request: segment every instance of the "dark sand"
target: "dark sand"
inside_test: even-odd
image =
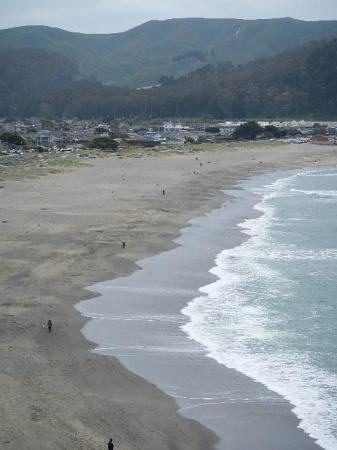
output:
[[[248,174],[309,165],[315,160],[320,164],[337,164],[336,147],[305,146],[253,146],[227,147],[205,152],[135,158],[125,157],[91,161],[92,166],[61,174],[23,181],[7,181],[0,191],[0,282],[1,355],[0,364],[0,447],[6,449],[103,449],[109,437],[114,437],[118,449],[210,449],[215,441],[214,435],[199,424],[179,416],[176,402],[149,383],[125,370],[115,358],[98,356],[90,352],[93,347],[80,333],[85,321],[73,307],[79,300],[92,296],[82,288],[97,282],[128,275],[136,269],[135,261],[173,247],[173,240],[187,221],[219,206],[223,201],[222,189],[231,185]],[[51,335],[45,327],[49,317],[54,323]],[[122,238],[127,242],[126,250],[121,248]],[[197,168],[199,176],[192,175]]]

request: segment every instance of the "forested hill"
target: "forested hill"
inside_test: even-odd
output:
[[[94,79],[105,84],[136,87],[155,84],[161,76],[182,76],[208,64],[218,64],[228,60],[234,64],[242,64],[260,57],[270,56],[314,40],[337,37],[337,21],[328,21],[306,22],[288,18],[263,20],[215,19],[175,19],[163,21],[151,21],[123,33],[95,35],[68,32],[60,29],[38,26],[30,26],[0,30],[0,50],[6,51],[39,49],[56,54],[68,60],[74,68],[78,79]],[[1,65],[10,63],[1,57]],[[44,66],[40,64],[41,74]]]
[[[42,113],[54,117],[69,117],[88,118],[93,117],[111,119],[123,117],[195,117],[209,115],[215,118],[272,118],[276,117],[325,118],[337,118],[337,40],[314,42],[295,50],[290,50],[278,56],[255,61],[239,68],[229,63],[216,66],[207,66],[179,79],[167,78],[162,79],[162,87],[145,90],[134,90],[124,87],[108,87],[96,82],[80,81],[72,83],[48,93],[34,102],[30,102],[22,112],[28,115]]]
[[[75,67],[63,56],[53,52],[40,49],[19,49],[17,50],[0,50],[0,114],[11,115],[20,114],[24,105],[28,104],[48,90],[68,83],[78,78],[78,73]]]

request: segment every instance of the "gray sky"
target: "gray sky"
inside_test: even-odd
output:
[[[30,24],[49,25],[69,30],[90,33],[109,33],[123,31],[152,19],[164,19],[182,17],[215,17],[224,18],[231,17],[248,19],[282,17],[288,16],[305,20],[322,20],[337,19],[337,0],[0,0],[0,28],[6,28]]]

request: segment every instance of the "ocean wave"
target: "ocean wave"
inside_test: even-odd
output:
[[[322,172],[320,169],[319,172],[316,168],[316,170],[303,172],[302,173],[298,173],[297,176],[314,177],[322,177],[326,178],[331,177],[337,177],[337,175],[336,171],[332,172],[328,171],[326,172]],[[333,170],[335,170],[334,168]]]
[[[296,331],[288,327],[289,318],[286,310],[271,310],[269,303],[274,300],[286,303],[294,299],[294,287],[297,281],[287,277],[284,271],[280,272],[270,261],[280,260],[316,261],[337,260],[337,252],[336,248],[314,249],[299,248],[298,245],[274,241],[271,231],[279,219],[273,200],[298,194],[323,196],[328,197],[337,196],[337,191],[323,190],[308,190],[294,189],[298,177],[314,174],[304,171],[253,191],[263,197],[254,207],[261,215],[256,218],[247,220],[237,225],[249,239],[233,249],[226,249],[216,256],[215,266],[209,271],[219,278],[216,282],[200,288],[201,296],[194,299],[181,312],[190,319],[182,328],[190,338],[202,344],[208,350],[208,356],[229,367],[238,370],[283,396],[295,406],[293,410],[300,420],[300,426],[326,450],[337,450],[336,424],[337,420],[336,400],[337,396],[337,374],[324,370],[313,363],[308,353],[289,346],[289,342],[296,342]]]
[[[281,395],[294,405],[294,412],[301,420],[300,427],[316,440],[325,450],[337,450],[337,438],[333,435],[335,423],[337,423],[336,398],[337,377],[312,366],[306,355],[284,347],[282,334],[290,331],[283,331],[278,325],[287,322],[287,316],[271,315],[262,304],[256,304],[251,300],[257,293],[247,291],[251,280],[255,282],[259,274],[254,267],[254,273],[245,273],[243,282],[242,276],[227,271],[224,267],[218,266],[211,271],[220,277],[218,281],[199,290],[206,295],[195,299],[187,305],[182,312],[191,320],[181,327],[190,338],[202,344],[208,350],[208,356],[230,368],[236,369]],[[270,289],[268,297],[285,298],[292,295],[281,288],[286,282],[282,279],[278,288]],[[266,278],[277,279],[277,274],[269,274]],[[261,267],[261,276],[265,268]]]
[[[192,320],[182,328],[194,340],[203,344],[208,349],[208,356],[225,365],[247,375],[256,381],[260,382],[273,391],[278,393],[294,405],[293,411],[301,420],[300,427],[319,443],[325,450],[337,450],[337,439],[333,434],[337,421],[336,404],[331,392],[337,385],[337,377],[311,367],[302,354],[287,352],[282,354],[278,352],[272,353],[264,352],[262,345],[259,353],[251,353],[250,346],[253,339],[264,337],[268,338],[264,331],[256,332],[257,321],[253,321],[248,327],[249,335],[242,333],[243,324],[240,325],[241,329],[234,337],[232,331],[224,337],[222,326],[218,331],[210,329],[201,303],[193,301],[182,312]],[[208,302],[208,298],[202,297],[202,303]],[[253,338],[249,332],[253,331]],[[242,315],[248,311],[242,311]]]
[[[291,192],[297,193],[322,197],[337,197],[337,191],[335,190],[307,190],[295,189],[291,189]]]
[[[124,316],[126,315],[111,315],[106,313],[86,312],[86,317],[98,320],[110,321],[114,321],[121,322],[119,321],[132,322],[154,322],[177,323],[182,323],[183,319],[177,315],[171,315],[167,314],[163,315],[153,314],[146,315],[142,314],[132,315]]]

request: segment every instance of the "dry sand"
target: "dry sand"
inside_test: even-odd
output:
[[[96,282],[125,275],[136,269],[135,261],[173,246],[172,240],[189,218],[199,215],[219,205],[224,199],[222,189],[249,175],[278,169],[337,163],[337,147],[302,145],[269,146],[254,144],[250,146],[224,147],[217,150],[134,158],[114,156],[89,162],[92,166],[26,181],[6,181],[0,192],[0,279],[1,283],[0,308],[0,366],[0,447],[4,449],[104,449],[110,435],[114,438],[117,450],[145,449],[211,449],[216,437],[200,425],[178,416],[176,403],[152,385],[128,372],[113,358],[98,356],[89,351],[93,348],[79,332],[85,321],[73,308],[74,303],[91,295],[82,288]],[[54,322],[51,334],[45,326],[49,318]],[[120,244],[124,238],[127,244],[124,250]]]

